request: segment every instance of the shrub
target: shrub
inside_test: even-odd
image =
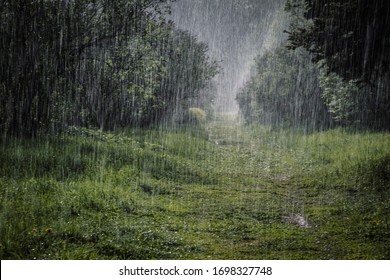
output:
[[[184,118],[184,122],[187,123],[193,124],[202,125],[206,123],[207,116],[206,112],[202,109],[198,108],[189,108],[187,113],[185,117]]]

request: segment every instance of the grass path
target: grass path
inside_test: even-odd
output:
[[[290,131],[272,131],[268,128],[256,126],[241,126],[232,115],[224,115],[208,125],[206,133],[198,128],[171,130],[156,129],[144,130],[133,130],[117,134],[74,128],[65,136],[33,140],[14,140],[1,144],[0,183],[0,255],[2,259],[254,259],[381,259],[390,257],[389,195],[390,153],[390,138],[388,134],[360,133],[351,134],[336,130],[308,135]]]

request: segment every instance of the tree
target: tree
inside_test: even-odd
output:
[[[331,77],[339,76],[347,85],[355,82],[355,86],[348,87],[352,91],[347,94],[344,88],[344,97],[340,99],[336,96],[330,98],[326,97],[327,102],[336,100],[348,103],[342,108],[347,108],[349,104],[356,104],[352,108],[359,108],[360,112],[354,111],[349,112],[348,115],[357,117],[356,121],[369,127],[390,128],[390,115],[389,111],[390,105],[390,40],[390,26],[389,22],[390,10],[390,2],[385,0],[370,1],[366,0],[289,0],[286,4],[286,10],[290,12],[293,17],[289,32],[289,49],[295,49],[302,46],[314,54],[313,61],[322,63]],[[345,119],[346,114],[335,116]],[[359,90],[354,89],[359,86]]]
[[[322,92],[319,85],[318,76],[318,69],[315,64],[311,63],[311,56],[305,51],[301,49],[290,51],[284,48],[280,48],[256,59],[256,73],[238,95],[238,102],[247,122],[251,122],[255,121],[278,128],[289,127],[302,128],[306,130],[320,129],[328,127],[332,124],[331,118],[325,106],[321,97]]]
[[[389,71],[390,53],[390,43],[388,39],[390,35],[390,25],[388,21],[390,13],[390,2],[385,0],[372,1],[368,0],[307,0],[303,3],[299,0],[288,0],[285,8],[293,14],[299,13],[298,9],[305,9],[303,16],[308,20],[308,24],[299,26],[292,24],[289,38],[292,48],[302,46],[314,53],[316,62],[325,58],[330,71],[338,74],[347,80],[356,79],[369,83],[375,80]]]
[[[98,127],[102,129],[113,129],[119,126],[148,124],[166,114],[173,101],[196,97],[214,73],[215,67],[206,55],[207,47],[197,42],[195,38],[178,31],[164,18],[169,11],[168,0],[85,0],[75,1],[23,0],[10,1],[6,0],[0,8],[1,19],[0,72],[0,129],[4,135],[34,136],[47,131],[60,130],[70,125],[78,125]]]
[[[110,1],[106,0],[58,1],[14,0],[16,1],[3,1],[0,12],[2,29],[1,33],[2,43],[0,47],[1,57],[0,89],[1,103],[0,119],[2,131],[13,134],[32,136],[40,131],[48,129],[54,117],[52,107],[63,101],[67,103],[79,98],[75,80],[84,72],[82,68],[86,53],[98,53],[101,48],[115,45],[130,36],[144,33],[148,19],[152,19],[159,10],[163,0]],[[60,100],[54,99],[60,96]]]

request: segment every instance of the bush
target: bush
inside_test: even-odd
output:
[[[205,124],[206,122],[207,116],[206,112],[202,109],[198,108],[189,108],[187,114],[187,116],[185,116],[184,121],[186,123],[201,125]]]

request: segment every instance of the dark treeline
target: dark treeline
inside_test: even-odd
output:
[[[170,12],[168,0],[120,0],[116,1],[100,0],[53,0],[4,0],[0,6],[1,23],[0,46],[0,128],[2,135],[33,136],[45,132],[59,131],[71,125],[93,127],[109,130],[121,127],[139,125],[148,125],[157,121],[169,119],[192,106],[199,106],[210,104],[211,96],[204,93],[212,77],[216,74],[217,66],[207,57],[207,46],[199,42],[188,33],[177,29],[167,20],[165,15]]]
[[[352,127],[383,129],[390,130],[390,2],[385,0],[370,1],[366,0],[287,0],[285,7],[290,16],[290,25],[287,32],[289,36],[286,46],[281,47],[285,50],[278,50],[257,59],[257,70],[246,86],[242,89],[237,98],[245,118],[249,122],[256,120],[276,126],[283,124],[301,127],[311,127],[317,129],[337,125]]]

